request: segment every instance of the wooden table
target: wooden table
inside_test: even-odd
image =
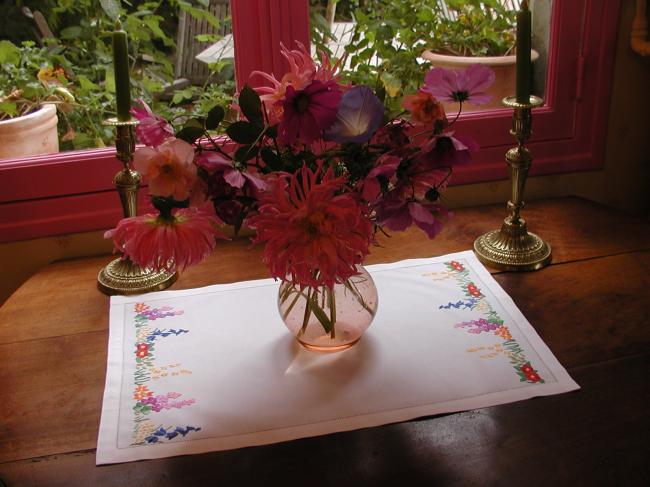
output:
[[[0,308],[0,476],[8,486],[27,485],[67,486],[84,485],[371,485],[650,485],[649,425],[650,327],[650,224],[575,197],[534,202],[524,211],[531,228],[553,245],[553,265],[535,273],[495,273],[495,278],[510,295],[573,378],[583,387],[580,391],[443,416],[254,448],[95,467],[95,452],[105,375],[108,329],[108,298],[96,291],[96,273],[109,257],[73,260],[51,264],[32,277]],[[369,263],[386,262],[413,257],[425,257],[469,249],[475,237],[499,225],[505,211],[501,205],[459,210],[440,237],[430,242],[417,229],[380,240],[384,247],[373,248]],[[266,277],[257,249],[250,250],[247,239],[221,243],[209,261],[185,272],[173,286],[177,289]]]

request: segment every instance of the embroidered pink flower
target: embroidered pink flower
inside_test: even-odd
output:
[[[332,80],[325,82],[315,80],[302,90],[297,90],[292,86],[287,86],[285,100],[278,102],[283,108],[283,115],[279,128],[279,135],[287,144],[292,144],[298,141],[307,144],[322,137],[323,131],[331,127],[337,120],[338,107],[342,96],[339,86]]]
[[[369,252],[369,245],[372,238],[372,226],[367,215],[367,209],[350,193],[337,194],[344,184],[345,177],[335,177],[331,168],[321,175],[321,170],[312,171],[305,165],[297,174],[285,176],[284,184],[279,183],[262,197],[259,214],[247,219],[248,226],[258,231],[254,242],[265,244],[263,257],[269,268],[272,276],[283,280],[289,279],[301,285],[332,287],[335,282],[343,282],[356,273],[356,267]]]
[[[485,92],[492,84],[495,78],[495,74],[490,68],[475,63],[464,70],[450,70],[437,67],[430,70],[425,76],[425,84],[421,89],[421,91],[428,93],[441,100],[452,102],[465,102],[476,105],[481,105],[489,102],[492,96]]]
[[[157,146],[163,143],[166,139],[174,137],[174,131],[170,124],[163,118],[155,114],[142,98],[135,101],[140,104],[140,107],[134,106],[131,110],[131,114],[140,122],[136,127],[136,132],[139,140],[144,144],[150,146]]]
[[[200,262],[213,251],[215,244],[215,237],[225,238],[215,230],[215,226],[220,223],[216,217],[209,217],[195,208],[178,209],[171,218],[163,218],[152,214],[122,219],[115,229],[106,232],[105,237],[112,238],[116,248],[132,261],[142,267],[172,272]]]
[[[134,168],[148,180],[150,193],[155,196],[170,197],[181,202],[190,196],[190,191],[196,183],[197,177],[196,167],[193,162],[194,150],[193,146],[179,139],[170,139],[156,147],[142,147],[136,150],[134,156]]]

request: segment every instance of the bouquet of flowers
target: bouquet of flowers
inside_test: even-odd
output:
[[[454,133],[453,127],[464,103],[484,104],[490,98],[485,92],[495,78],[491,70],[477,64],[461,72],[435,68],[428,72],[418,93],[403,97],[401,114],[388,114],[380,95],[367,86],[351,86],[341,81],[340,62],[333,64],[324,56],[316,63],[302,45],[297,50],[281,49],[291,68],[280,80],[266,73],[252,73],[267,80],[268,86],[241,89],[235,106],[241,120],[230,123],[224,122],[224,109],[216,106],[205,119],[190,119],[179,129],[153,113],[143,101],[132,113],[140,122],[136,134],[145,146],[136,150],[133,165],[148,181],[153,205],[159,213],[124,219],[109,233],[118,249],[142,267],[172,270],[194,264],[214,250],[219,225],[246,226],[256,231],[254,242],[264,244],[263,258],[272,276],[291,286],[281,288],[280,300],[289,304],[302,295],[304,299],[302,332],[307,324],[307,315],[315,317],[329,335],[335,336],[336,312],[332,312],[333,286],[342,284],[354,297],[356,287],[350,281],[369,252],[377,230],[403,231],[414,224],[432,239],[439,233],[449,213],[439,202],[454,165],[467,162],[477,146],[471,139]],[[450,122],[439,101],[458,101],[459,112]],[[227,138],[211,135],[219,125],[226,126]]]

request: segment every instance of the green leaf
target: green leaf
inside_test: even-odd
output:
[[[76,39],[82,36],[82,31],[81,27],[77,26],[72,26],[61,30],[60,33],[60,37],[63,39]]]
[[[241,144],[251,144],[257,141],[262,131],[262,127],[257,126],[252,123],[244,121],[239,121],[230,125],[226,131],[227,135],[234,141]]]
[[[269,137],[274,139],[277,138],[278,132],[278,125],[276,124],[277,125],[269,126],[266,130],[266,135]]]
[[[282,160],[272,149],[268,147],[264,147],[261,151],[261,156],[264,162],[270,169],[274,171],[278,171],[282,169],[283,163],[282,165]]]
[[[243,113],[250,122],[259,125],[263,125],[263,117],[261,109],[261,101],[256,91],[247,85],[245,85],[240,94],[239,99],[239,105]]]
[[[259,150],[258,146],[250,145],[245,145],[238,148],[235,152],[234,157],[236,161],[246,162],[254,157],[258,154]]]
[[[220,106],[214,106],[208,113],[205,125],[206,129],[211,130],[215,130],[221,122],[225,116],[225,110]]]
[[[11,42],[7,40],[2,40],[0,43],[0,64],[6,64],[19,65],[21,56],[20,55],[20,49]]]
[[[399,95],[402,85],[400,79],[393,75],[387,72],[383,72],[381,75],[381,80],[385,88],[388,95],[393,98]]]
[[[0,102],[0,113],[4,113],[10,117],[14,117],[17,112],[17,104],[14,102],[10,101],[6,101],[4,102]]]
[[[101,7],[110,19],[114,21],[118,20],[120,13],[120,4],[119,0],[100,0]]]
[[[204,134],[204,130],[202,127],[190,126],[184,126],[176,135],[177,138],[185,141],[191,144],[193,143]]]

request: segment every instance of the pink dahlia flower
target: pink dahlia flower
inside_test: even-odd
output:
[[[291,86],[287,86],[285,100],[277,103],[282,103],[283,115],[279,128],[279,135],[286,143],[291,144],[299,140],[306,144],[322,137],[323,131],[331,127],[337,120],[338,107],[342,96],[339,85],[333,80],[323,82],[315,80],[302,90],[296,90]]]
[[[197,169],[193,162],[194,154],[193,146],[179,139],[170,139],[156,147],[143,147],[136,150],[134,156],[134,168],[148,180],[150,193],[155,196],[170,197],[178,201],[182,201],[188,198],[197,178]]]
[[[442,68],[433,68],[425,75],[425,84],[421,89],[421,91],[428,93],[441,100],[452,102],[465,102],[476,105],[482,105],[486,103],[491,99],[491,95],[487,94],[486,90],[491,86],[495,79],[495,74],[490,68],[475,63],[464,70],[450,70]]]
[[[350,193],[337,194],[346,181],[344,177],[335,177],[331,168],[326,171],[319,183],[320,169],[314,172],[304,165],[298,173],[284,176],[284,184],[279,183],[263,196],[258,214],[248,219],[247,224],[258,232],[254,242],[265,244],[263,255],[273,277],[307,286],[326,286],[331,288],[335,282],[343,282],[357,273],[356,267],[369,252],[369,247],[372,237],[372,228],[367,209]]]
[[[133,107],[130,112],[139,122],[136,128],[136,132],[139,140],[144,144],[153,147],[162,144],[165,140],[174,136],[174,131],[170,124],[163,118],[155,114],[142,98],[137,100],[141,107]]]
[[[208,216],[195,208],[178,209],[171,218],[165,218],[152,214],[122,219],[115,229],[106,232],[105,237],[113,239],[115,247],[133,262],[144,268],[173,272],[177,269],[182,270],[191,265],[197,264],[213,251],[215,244],[215,237],[224,238],[215,228],[221,222],[215,217]]]

